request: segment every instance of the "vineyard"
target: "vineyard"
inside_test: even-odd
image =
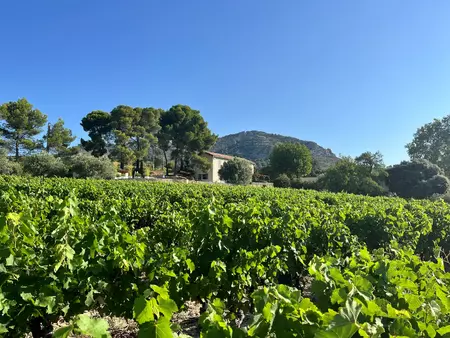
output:
[[[89,316],[90,311],[136,320],[139,326],[138,337],[187,337],[171,319],[189,300],[203,304],[199,325],[202,337],[305,337],[332,338],[400,336],[411,337],[438,337],[450,335],[450,293],[447,255],[450,251],[450,206],[443,202],[417,201],[394,198],[377,198],[299,190],[205,185],[59,179],[24,178],[0,176],[0,337],[21,337],[30,333],[35,337],[67,337],[75,335],[109,338],[108,324],[102,319]],[[62,315],[68,324],[54,331],[52,326]]]

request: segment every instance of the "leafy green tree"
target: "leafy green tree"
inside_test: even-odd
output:
[[[47,121],[47,116],[37,109],[33,109],[33,107],[24,97],[15,102],[8,102],[0,106],[0,116],[2,120],[0,127],[0,131],[5,139],[8,149],[12,150],[15,155],[16,160],[18,160],[22,151],[27,150],[34,149],[42,144],[36,138],[42,131],[43,127]]]
[[[88,133],[90,140],[81,139],[81,144],[84,149],[89,152],[94,156],[99,157],[107,154],[111,146],[112,131],[111,120],[111,115],[103,111],[97,110],[91,112],[84,117],[81,122],[81,127],[82,125],[84,131]]]
[[[373,173],[373,172],[385,168],[382,154],[378,151],[374,153],[369,152],[365,152],[355,158],[355,162],[359,165],[364,167],[367,168],[367,169],[369,173]]]
[[[323,189],[333,192],[343,192],[366,195],[376,196],[385,194],[385,190],[379,181],[379,175],[373,175],[367,170],[367,166],[359,164],[353,159],[349,157],[345,157],[328,169],[318,182],[318,186]]]
[[[155,135],[160,128],[159,123],[160,117],[162,110],[153,108],[134,108],[122,105],[115,108],[111,111],[111,117],[112,127],[115,137],[115,153],[122,166],[132,160],[136,160],[135,169],[143,175],[144,173],[143,159],[147,156],[151,145],[157,142]]]
[[[104,156],[100,157],[95,157],[87,153],[80,153],[66,159],[67,165],[69,169],[69,172],[73,177],[80,178],[112,179],[115,178],[116,168],[112,161],[108,157]]]
[[[175,162],[175,173],[180,169],[184,169],[186,161],[193,154],[209,149],[214,144],[217,139],[217,135],[212,134],[203,118],[198,110],[194,110],[185,105],[177,105],[172,107],[161,115],[161,130],[158,135],[159,143],[160,147],[165,153],[167,164],[167,151],[171,149],[171,155]]]
[[[286,174],[291,178],[305,176],[311,172],[312,166],[312,158],[311,153],[305,145],[294,143],[279,143],[274,147],[270,156],[270,166],[274,176],[278,176],[282,174]]]
[[[409,155],[412,160],[424,159],[439,166],[448,175],[450,175],[450,114],[441,119],[434,119],[434,121],[419,128],[414,135],[412,142],[406,145],[407,150]]]
[[[76,138],[76,137],[72,135],[72,131],[69,129],[64,127],[64,122],[60,117],[57,122],[51,126],[50,122],[48,125],[48,129],[47,133],[44,137],[46,144],[46,150],[48,153],[55,152],[57,153],[66,152],[70,145]]]
[[[206,172],[210,169],[211,165],[210,161],[206,158],[197,154],[193,154],[190,159],[190,165],[194,171],[197,170],[202,172]]]
[[[404,161],[399,164],[387,169],[389,175],[387,179],[389,190],[401,197],[408,198],[427,198],[437,194],[444,194],[448,192],[449,186],[449,182],[442,169],[426,160],[415,160],[413,161]]]
[[[24,172],[28,174],[33,176],[56,177],[63,177],[67,176],[68,170],[62,160],[48,153],[42,152],[43,153],[31,155],[24,158],[23,163]]]
[[[246,185],[251,183],[253,174],[252,166],[249,161],[243,159],[237,158],[227,161],[223,165],[219,170],[219,175],[221,179],[228,183]]]

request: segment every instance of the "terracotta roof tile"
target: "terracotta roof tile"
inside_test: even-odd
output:
[[[222,154],[209,151],[204,151],[203,153],[207,154],[216,158],[228,160],[231,160],[237,156],[233,156]],[[252,161],[245,159],[243,160],[245,160],[255,165],[256,164]]]
[[[203,152],[214,157],[228,160],[231,160],[235,157],[233,156],[222,154],[217,153],[208,151],[205,151]]]

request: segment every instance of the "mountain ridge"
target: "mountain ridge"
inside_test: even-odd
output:
[[[311,152],[313,158],[321,170],[325,170],[340,159],[328,148],[324,148],[315,142],[302,140],[294,137],[264,132],[255,130],[250,131],[244,131],[219,137],[216,143],[211,149],[211,151],[224,154],[242,157],[255,162],[258,168],[265,167],[268,163],[269,156],[275,144],[283,142],[297,143],[304,144]]]

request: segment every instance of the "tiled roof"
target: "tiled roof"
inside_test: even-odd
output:
[[[209,151],[204,151],[203,153],[207,154],[215,158],[217,158],[227,160],[231,160],[237,156],[233,156],[222,154]],[[255,165],[255,163],[249,160],[245,159],[243,160],[245,160]]]
[[[208,151],[205,151],[203,152],[216,158],[218,158],[227,160],[231,160],[235,157],[233,156],[222,154],[216,153]]]

